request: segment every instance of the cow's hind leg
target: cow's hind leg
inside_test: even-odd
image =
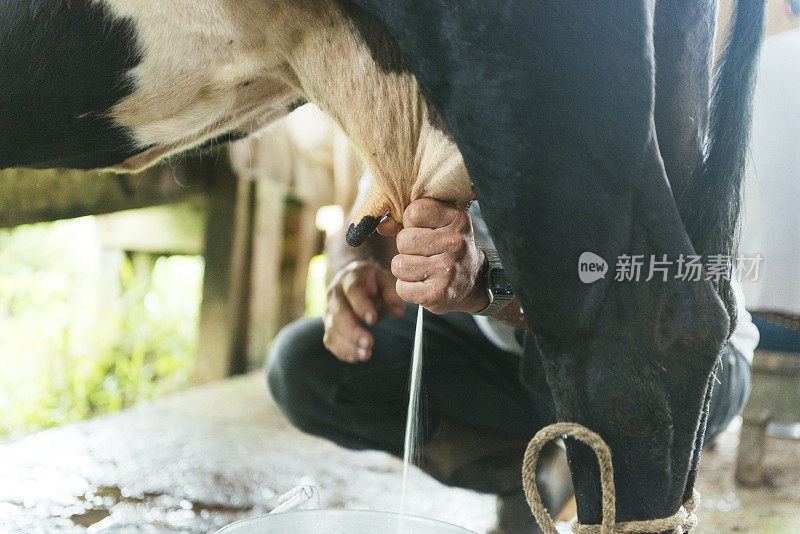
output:
[[[674,267],[663,282],[658,273],[648,282],[648,267],[644,265],[638,282],[613,280],[618,258],[624,255],[667,255],[672,262],[694,253],[668,185],[658,145],[654,117],[653,1],[564,2],[560,0],[488,3],[477,1],[358,0],[389,23],[422,88],[444,118],[463,155],[489,228],[542,350],[542,362],[559,420],[579,422],[598,432],[612,447],[617,488],[617,510],[620,520],[666,517],[677,511],[682,501],[708,376],[724,340],[729,320],[710,283],[676,280]],[[569,443],[569,452],[581,523],[599,523],[602,514],[596,460],[587,448]],[[592,283],[580,282],[577,263],[583,252],[593,252],[609,262],[610,272]]]
[[[654,116],[660,151],[674,197],[681,198],[689,182],[703,161],[702,144],[707,132],[715,31],[716,3],[705,0],[658,0],[655,9],[654,28],[655,76],[656,82]],[[713,378],[709,376],[705,399],[694,444],[694,450],[684,496],[685,501],[692,495],[704,437]]]
[[[358,245],[375,229],[381,217],[388,213],[398,222],[402,221],[404,210],[411,201],[424,197],[436,198],[463,207],[474,198],[463,159],[455,142],[445,129],[438,116],[420,91],[417,80],[406,65],[394,40],[375,19],[348,0],[292,0],[290,16],[297,35],[287,41],[286,59],[291,74],[286,81],[327,113],[342,129],[362,155],[372,175],[372,190],[358,211],[347,236],[349,244]]]
[[[654,31],[656,70],[655,120],[661,154],[689,236],[698,254],[734,254],[734,236],[739,207],[739,193],[749,129],[749,112],[758,46],[763,32],[764,1],[738,1],[726,52],[720,60],[712,99],[710,75],[713,52],[716,3],[705,0],[659,0],[656,5]],[[696,437],[693,456],[684,495],[687,500],[693,491],[706,424],[712,384],[710,376],[706,398]],[[735,327],[736,305],[729,281],[724,278],[715,283],[731,318],[730,332]]]
[[[468,23],[482,18],[485,7],[473,6],[475,12],[456,16],[436,11],[423,16],[432,20],[461,20],[463,34],[447,36],[460,44],[455,53],[444,40],[434,52],[440,57],[457,56],[464,66],[445,64],[448,80],[439,79],[435,70],[419,74],[461,147],[489,226],[542,350],[543,364],[559,420],[579,422],[598,432],[610,444],[614,458],[619,520],[650,519],[672,515],[681,505],[709,374],[726,335],[727,315],[709,282],[676,280],[675,262],[663,282],[658,272],[647,282],[650,256],[676,261],[694,254],[667,182],[654,125],[653,2],[540,3],[492,8],[498,34],[492,36],[493,26]],[[581,523],[600,523],[601,503],[596,459],[588,448],[570,442],[569,451]],[[578,260],[583,252],[595,252],[609,263],[610,273],[591,283],[580,282]],[[616,266],[623,256],[640,256],[644,264],[636,281],[614,281]],[[492,76],[475,83],[475,65],[482,65],[488,55],[492,58]],[[437,93],[437,87],[458,87],[469,93],[469,98],[455,98],[455,91]],[[530,40],[509,42],[504,32],[532,36]],[[489,50],[469,48],[472,43],[499,43]]]

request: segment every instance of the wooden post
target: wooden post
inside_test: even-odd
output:
[[[282,307],[282,289],[281,268],[284,258],[284,200],[291,187],[295,154],[284,121],[275,125],[264,135],[249,138],[230,145],[231,164],[241,178],[252,181],[254,185],[254,208],[249,306],[246,353],[250,363],[261,364],[264,360],[269,346],[278,330]]]
[[[775,432],[770,430],[776,423],[790,430],[800,419],[800,354],[781,352],[759,349],[755,351],[752,368],[752,387],[749,398],[742,415],[743,423],[741,430],[735,473],[736,482],[744,486],[756,486],[765,483],[765,476],[763,465],[766,447],[766,440]],[[782,437],[792,438],[791,434]]]
[[[770,412],[765,410],[757,414],[747,413],[743,414],[743,422],[740,432],[740,440],[738,445],[735,469],[735,480],[739,485],[747,487],[756,487],[764,483],[764,477],[763,462],[765,455],[767,432],[767,426],[770,420]],[[753,410],[745,410],[752,412]]]
[[[263,363],[270,345],[280,326],[279,319],[281,315],[281,266],[283,257],[284,237],[284,201],[289,189],[288,184],[266,179],[257,179],[257,198],[252,259],[250,317],[247,354],[251,363]]]
[[[315,224],[316,213],[319,206],[303,204],[298,214],[298,225],[295,240],[295,250],[293,251],[295,259],[295,267],[291,283],[291,297],[286,301],[290,304],[285,311],[282,322],[286,323],[304,315],[305,309],[305,301],[309,262],[320,250],[321,241],[319,237],[320,233]]]
[[[149,284],[152,278],[152,273],[159,255],[150,252],[130,251],[126,251],[128,257],[131,263],[134,274],[140,283],[145,284]]]
[[[205,242],[205,266],[198,346],[194,375],[194,384],[201,384],[247,370],[247,360],[245,349],[249,287],[249,280],[253,223],[253,186],[251,180],[238,180],[230,168],[227,157],[216,157],[211,168],[214,177],[209,182],[209,209]]]

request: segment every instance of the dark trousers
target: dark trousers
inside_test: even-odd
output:
[[[330,440],[346,448],[383,450],[401,456],[408,398],[410,366],[417,306],[408,306],[403,318],[385,317],[369,329],[375,339],[371,360],[354,364],[340,362],[322,344],[324,327],[321,319],[301,319],[285,327],[275,339],[267,365],[267,377],[270,390],[280,409],[295,426],[304,431]],[[421,405],[423,444],[444,419],[509,438],[528,439],[544,426],[555,421],[552,399],[542,376],[538,384],[523,385],[520,376],[520,356],[497,348],[482,335],[471,316],[459,313],[437,316],[426,311],[424,320],[423,369]],[[710,443],[741,410],[749,392],[750,366],[743,356],[726,345],[722,367],[716,373],[721,383],[715,383],[710,411],[706,444]],[[527,365],[536,365],[538,354],[528,354],[539,350],[528,340],[524,359]],[[531,376],[531,369],[526,369],[525,376]]]
[[[800,352],[800,331],[766,319],[753,315],[753,321],[760,333],[759,349],[786,352]]]

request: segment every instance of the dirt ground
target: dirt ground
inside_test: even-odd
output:
[[[761,488],[749,489],[737,487],[733,479],[733,474],[738,438],[738,425],[734,424],[718,440],[713,450],[705,452],[702,457],[698,485],[702,498],[697,514],[701,522],[695,532],[706,534],[729,532],[781,534],[800,534],[800,441],[769,440],[765,462],[767,485]]]
[[[242,517],[269,512],[276,504],[276,496],[300,484],[314,484],[320,491],[323,507],[396,511],[400,503],[400,461],[379,452],[350,452],[292,429],[269,400],[261,374],[254,374],[190,390],[132,410],[31,435],[0,446],[0,533],[206,533]],[[767,460],[771,486],[752,490],[739,489],[731,481],[737,434],[733,428],[703,459],[699,485],[702,496],[699,533],[739,532],[800,534],[800,442],[772,442]],[[493,497],[445,487],[416,470],[410,479],[408,508],[412,513],[448,521],[481,533],[492,524],[494,501]]]

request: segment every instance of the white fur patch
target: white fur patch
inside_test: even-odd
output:
[[[106,4],[114,15],[132,20],[143,55],[141,63],[130,72],[136,91],[113,108],[112,116],[119,125],[130,128],[143,152],[125,162],[120,168],[131,170],[141,168],[171,153],[183,150],[236,128],[249,133],[286,114],[289,104],[301,97],[314,102],[339,124],[362,154],[373,175],[373,182],[394,217],[401,221],[403,208],[416,198],[428,196],[462,205],[473,197],[461,156],[451,139],[428,124],[426,104],[415,79],[411,74],[386,74],[375,64],[368,50],[330,0],[94,0]]]

